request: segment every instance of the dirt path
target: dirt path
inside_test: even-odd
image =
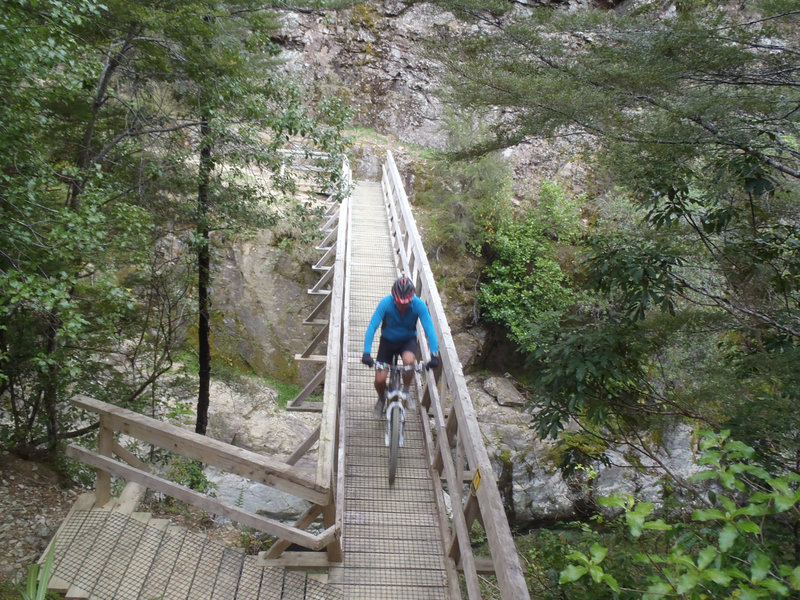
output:
[[[57,475],[52,468],[41,463],[22,460],[2,451],[0,455],[0,581],[19,582],[25,575],[30,564],[36,562],[81,490],[75,487],[62,488]]]

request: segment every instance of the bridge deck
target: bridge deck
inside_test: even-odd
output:
[[[376,395],[373,385],[374,372],[360,364],[364,334],[367,324],[378,301],[387,294],[397,275],[380,183],[361,183],[356,186],[352,200],[351,253],[349,260],[349,328],[348,371],[346,407],[345,492],[342,536],[344,556],[343,595],[350,600],[412,600],[444,599],[448,597],[441,536],[431,475],[424,457],[424,441],[419,412],[415,410],[406,410],[405,443],[400,452],[395,482],[390,488],[388,481],[388,451],[384,443],[384,421],[376,420],[372,413]],[[378,352],[376,335],[372,353]]]

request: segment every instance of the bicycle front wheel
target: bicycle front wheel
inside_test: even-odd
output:
[[[389,452],[389,484],[392,485],[394,483],[398,457],[399,449],[401,422],[401,410],[396,407],[390,412],[390,429]]]

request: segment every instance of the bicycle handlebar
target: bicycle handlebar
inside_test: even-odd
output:
[[[414,371],[421,372],[424,368],[424,363],[420,362],[416,362],[412,365],[395,365],[388,363],[375,361],[374,366],[375,370],[385,370]]]

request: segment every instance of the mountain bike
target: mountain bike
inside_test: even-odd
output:
[[[389,449],[389,469],[388,473],[390,486],[394,483],[399,449],[404,442],[405,406],[407,398],[403,391],[402,373],[411,370],[419,372],[423,370],[423,363],[417,362],[415,364],[406,366],[398,363],[398,357],[394,356],[391,363],[375,363],[376,370],[390,370],[387,379],[386,404],[384,412],[386,419],[385,444]]]

